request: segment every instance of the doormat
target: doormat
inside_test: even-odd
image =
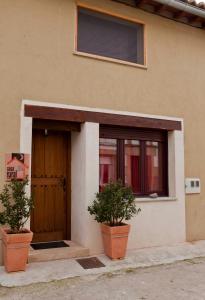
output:
[[[105,265],[96,257],[90,257],[92,258],[77,259],[76,261],[85,269],[89,269],[98,268],[105,267]]]
[[[31,243],[31,247],[35,250],[41,250],[45,249],[58,248],[68,247],[70,246],[63,241],[54,241],[52,242],[45,242],[35,243]]]

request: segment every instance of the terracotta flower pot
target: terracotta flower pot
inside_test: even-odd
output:
[[[121,259],[125,257],[126,253],[127,246],[128,236],[130,229],[130,225],[124,224],[120,226],[116,226],[112,227],[105,224],[101,224],[101,229],[105,254],[112,259]]]
[[[28,258],[29,247],[32,240],[33,234],[32,232],[28,230],[27,229],[25,233],[11,234],[10,234],[8,229],[2,228],[1,228],[3,247],[3,258],[6,271],[8,272],[25,271]]]

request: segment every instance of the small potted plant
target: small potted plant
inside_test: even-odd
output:
[[[87,207],[90,214],[95,216],[95,220],[101,224],[101,229],[105,254],[112,259],[121,259],[125,257],[127,245],[129,230],[130,232],[130,225],[123,223],[124,220],[130,220],[134,215],[139,213],[141,210],[136,208],[135,199],[131,188],[123,185],[119,180],[118,182],[111,182],[104,187],[102,191],[96,194],[96,198],[91,206]]]
[[[0,224],[8,226],[10,227],[1,227],[2,238],[3,246],[3,255],[5,268],[7,272],[21,271],[25,270],[28,258],[28,254],[30,243],[32,240],[33,233],[29,230],[24,228],[24,226],[30,215],[31,210],[33,207],[33,201],[31,197],[27,197],[25,192],[25,188],[28,183],[27,179],[22,181],[14,180],[4,186],[3,190],[0,194],[0,202],[3,206],[3,210],[0,214]]]

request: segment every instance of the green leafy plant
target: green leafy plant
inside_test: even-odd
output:
[[[124,186],[121,181],[116,182],[111,182],[104,187],[102,191],[96,194],[96,198],[91,206],[87,207],[90,214],[95,216],[95,220],[100,223],[106,223],[110,226],[118,226],[122,225],[123,220],[130,220],[134,215],[139,213],[141,210],[140,208],[136,209],[135,198],[132,191],[130,187]]]
[[[0,202],[4,209],[0,214],[0,224],[3,225],[8,224],[10,228],[10,233],[18,233],[23,232],[23,227],[30,215],[31,211],[33,207],[33,201],[32,197],[27,197],[26,195],[25,188],[28,184],[28,179],[22,180],[24,181],[13,180],[9,183],[4,185],[4,187],[0,195]]]

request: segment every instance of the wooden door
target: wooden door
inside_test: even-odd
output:
[[[71,232],[70,223],[70,132],[64,132],[41,130],[33,130],[32,159],[32,192],[34,199],[34,208],[31,217],[31,229],[34,233],[33,241],[38,242],[53,241],[66,239],[70,239],[70,230]]]

